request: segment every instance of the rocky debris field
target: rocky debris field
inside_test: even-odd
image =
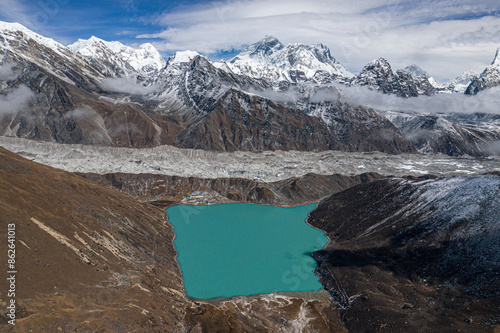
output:
[[[312,173],[323,175],[338,174],[351,175],[369,172],[402,177],[408,175],[418,176],[429,174],[438,176],[453,175],[471,175],[500,170],[498,159],[492,158],[451,157],[444,155],[403,154],[395,155],[380,153],[354,153],[335,151],[318,152],[268,151],[259,153],[241,152],[222,153],[191,149],[181,149],[169,146],[140,149],[77,145],[68,145],[5,137],[0,137],[0,145],[30,160],[72,172],[105,174],[118,173],[139,174],[143,173],[202,178],[226,178],[235,177],[267,182],[273,182]]]

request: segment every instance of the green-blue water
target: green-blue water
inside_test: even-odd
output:
[[[187,294],[193,298],[204,299],[289,291],[307,291],[320,290],[322,286],[313,272],[316,262],[310,257],[310,253],[323,248],[328,240],[322,232],[311,227],[304,222],[308,213],[315,208],[315,204],[291,208],[281,208],[265,205],[241,204],[225,204],[209,206],[194,206],[180,205],[168,208],[167,213],[176,233],[175,244]]]

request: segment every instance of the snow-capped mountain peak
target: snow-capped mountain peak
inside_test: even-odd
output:
[[[37,43],[46,47],[61,55],[67,56],[68,54],[67,49],[61,44],[50,38],[45,37],[38,34],[18,23],[12,23],[0,21],[0,33],[4,38],[3,43],[0,39],[0,45],[7,49],[9,48],[9,42],[12,41],[18,40],[19,38],[23,38],[27,40],[33,40],[37,42]],[[18,35],[22,32],[22,36]]]
[[[303,82],[307,81],[316,82],[343,80],[350,79],[353,75],[334,58],[330,55],[330,51],[324,44],[311,45],[307,45],[299,43],[289,44],[285,47],[276,37],[270,36],[266,36],[265,38],[251,45],[245,50],[228,62],[227,65],[230,69],[234,73],[260,79],[266,79],[275,82],[283,81],[296,82]],[[224,64],[216,64],[220,68],[225,68]]]
[[[68,45],[68,49],[75,53],[78,53],[83,56],[90,56],[88,57],[96,56],[101,53],[106,49],[110,50],[104,41],[94,36],[86,40],[84,39],[78,39],[74,44]]]
[[[392,70],[390,63],[384,58],[382,57],[375,59],[368,64],[365,68],[375,67],[386,71],[391,70]]]
[[[85,80],[78,76],[83,71],[95,77],[99,77],[100,73],[89,67],[68,48],[52,39],[40,35],[32,31],[19,23],[10,23],[0,21],[0,66],[5,63],[16,64],[20,66],[27,66],[34,65],[52,75],[65,82],[73,85],[78,81],[89,86],[94,84],[90,82],[84,82]]]
[[[104,60],[115,63],[121,67],[127,67],[129,66],[139,73],[146,76],[150,77],[158,73],[167,64],[155,47],[149,43],[141,45],[138,49],[128,46],[116,41],[108,42],[94,36],[86,40],[80,39],[76,42],[68,46],[69,49],[85,58],[89,58],[95,60]]]
[[[475,78],[479,76],[479,73],[476,72],[471,70],[472,71],[467,71],[461,74],[452,80],[451,83],[456,89],[457,87],[456,92],[460,92],[463,93],[467,87],[474,79]]]
[[[366,65],[362,70],[350,83],[369,87],[371,89],[375,89],[387,94],[395,94],[402,97],[416,97],[420,95],[433,95],[435,90],[429,81],[426,75],[421,75],[414,77],[406,70],[401,70],[393,71],[388,61],[383,58],[378,58]]]
[[[260,41],[249,46],[247,50],[241,53],[240,56],[247,54],[251,57],[256,58],[265,58],[270,56],[274,53],[284,48],[284,46],[276,37],[268,35]]]

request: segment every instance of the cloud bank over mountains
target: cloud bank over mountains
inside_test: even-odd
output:
[[[249,0],[245,1],[220,1],[180,7],[173,11],[149,17],[146,22],[157,24],[164,28],[161,32],[139,35],[138,38],[157,38],[155,46],[164,52],[187,49],[193,49],[206,54],[220,53],[224,51],[238,50],[268,34],[273,35],[285,43],[295,42],[312,43],[321,42],[327,44],[332,50],[332,54],[352,72],[357,72],[369,61],[382,56],[400,69],[415,62],[439,80],[450,79],[469,69],[480,71],[488,64],[500,42],[500,3],[496,1],[452,1],[439,1],[427,0],[416,2],[393,0],[358,1],[354,2],[317,0],[277,1]]]

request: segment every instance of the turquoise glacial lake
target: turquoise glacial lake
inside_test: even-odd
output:
[[[323,232],[313,228],[305,223],[308,213],[315,208],[316,204],[289,208],[282,208],[266,205],[238,204],[199,206],[179,205],[168,208],[167,213],[176,235],[174,242],[178,255],[178,260],[183,275],[187,296],[199,299],[206,299],[290,291],[313,291],[323,289],[313,271],[316,267],[316,263],[309,254],[323,248],[328,241]]]

